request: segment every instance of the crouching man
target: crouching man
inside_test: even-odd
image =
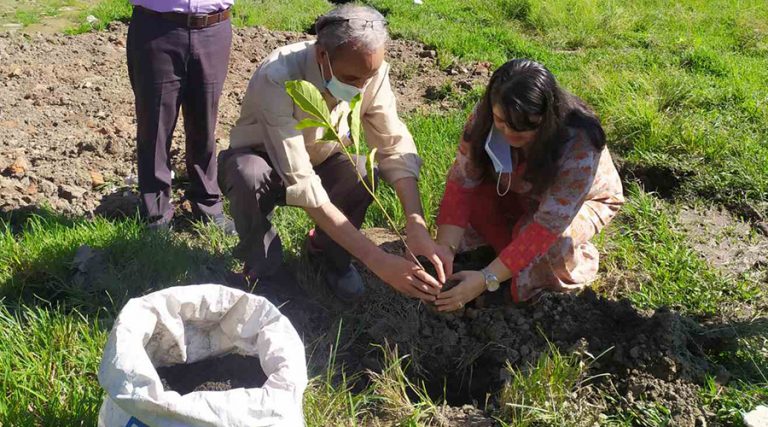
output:
[[[307,80],[321,90],[334,122],[349,112],[349,100],[362,93],[361,121],[368,146],[377,149],[378,173],[393,186],[407,216],[407,241],[412,251],[429,259],[435,266],[442,283],[445,279],[438,247],[429,236],[423,216],[417,182],[421,163],[412,136],[397,115],[395,98],[388,78],[389,66],[384,60],[388,36],[384,16],[368,6],[343,5],[318,18],[316,23],[317,41],[301,42],[279,48],[267,57],[253,75],[244,98],[240,117],[231,133],[231,147],[220,154],[219,183],[227,197],[240,239],[234,255],[244,261],[248,279],[274,284],[274,288],[291,285],[295,280],[283,263],[281,240],[270,220],[276,205],[288,205],[303,208],[319,227],[309,231],[307,249],[310,256],[325,264],[325,282],[340,299],[351,301],[359,299],[364,293],[363,279],[350,261],[353,255],[385,282],[403,294],[433,302],[441,283],[408,259],[384,252],[359,231],[372,198],[359,180],[357,170],[366,179],[365,157],[360,156],[354,166],[337,145],[321,142],[322,130],[317,128],[296,129],[297,122],[308,116],[295,105],[285,91],[285,82],[292,80]],[[340,134],[345,135],[348,129],[342,128]]]

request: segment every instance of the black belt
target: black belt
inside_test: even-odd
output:
[[[135,6],[135,9],[143,13],[160,17],[164,19],[175,23],[186,28],[193,29],[201,29],[206,28],[229,19],[232,13],[229,8],[222,11],[214,12],[207,14],[189,14],[174,12],[159,12],[139,6]]]

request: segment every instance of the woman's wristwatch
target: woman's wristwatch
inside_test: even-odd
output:
[[[493,292],[499,289],[500,285],[498,278],[492,273],[485,268],[480,270],[484,277],[486,289],[491,292]]]

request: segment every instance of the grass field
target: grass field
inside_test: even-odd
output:
[[[768,217],[768,4],[763,0],[620,1],[616,0],[425,0],[421,6],[403,0],[368,0],[369,4],[386,13],[394,37],[413,39],[435,47],[444,67],[455,61],[490,61],[495,67],[512,57],[527,56],[545,63],[565,87],[587,100],[599,112],[608,133],[609,145],[625,177],[628,204],[598,241],[602,256],[600,294],[629,298],[636,306],[649,309],[666,306],[701,321],[728,320],[744,325],[738,348],[713,356],[735,375],[724,389],[709,381],[699,390],[702,399],[723,425],[740,425],[740,413],[768,400],[768,300],[765,286],[751,274],[732,274],[717,269],[690,246],[688,237],[678,228],[675,212],[684,202],[721,207],[754,222]],[[228,270],[240,267],[230,254],[235,241],[205,227],[174,235],[148,234],[136,220],[64,218],[44,209],[37,217],[17,214],[0,221],[0,426],[94,425],[103,394],[94,376],[112,319],[127,299],[158,288],[204,281],[220,282]],[[387,368],[364,390],[354,390],[332,361],[310,367],[314,377],[305,396],[307,423],[312,426],[369,424],[383,413],[403,425],[425,425],[438,404],[405,377],[400,356],[389,353]],[[480,92],[474,91],[461,101],[465,109],[405,118],[426,161],[420,185],[428,220],[433,221],[463,119]],[[526,375],[516,375],[503,396],[513,402],[522,395],[541,397],[529,405],[548,410],[523,414],[512,410],[496,414],[505,425],[572,425],[536,387],[537,374],[561,387],[558,400],[573,392],[581,371],[573,359],[554,351]],[[66,6],[78,9],[66,31],[76,33],[100,28],[113,19],[127,20],[130,8],[125,0],[86,2],[42,0],[3,5],[2,21],[37,26]],[[236,3],[236,25],[262,25],[275,29],[300,31],[308,28],[315,16],[333,6],[324,0],[288,1],[242,1]],[[105,252],[103,279],[87,288],[73,278],[71,261],[82,244]],[[310,220],[298,210],[282,209],[276,220],[288,252],[297,259]],[[642,413],[616,414],[602,423],[614,425],[669,425],[664,408],[653,407]],[[381,198],[402,224],[402,216],[391,189],[381,188]],[[370,210],[365,226],[387,226],[380,212]],[[747,319],[733,317],[745,308],[751,313]],[[84,22],[89,14],[99,19],[94,25]]]

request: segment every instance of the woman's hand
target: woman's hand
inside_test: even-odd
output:
[[[468,302],[473,300],[483,293],[486,289],[484,273],[477,271],[463,271],[455,274],[448,278],[451,280],[460,280],[459,284],[447,291],[440,293],[437,297],[435,304],[440,312],[459,310]]]

